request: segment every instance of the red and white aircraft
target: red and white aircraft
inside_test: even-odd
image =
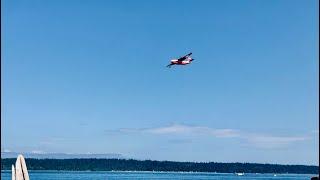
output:
[[[170,68],[172,65],[186,65],[191,63],[191,62],[195,59],[191,58],[191,54],[193,53],[190,53],[186,55],[177,59],[174,59],[170,61],[172,63],[166,66]]]

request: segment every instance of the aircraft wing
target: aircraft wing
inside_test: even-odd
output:
[[[192,53],[190,53],[184,56],[179,58],[178,61],[182,61],[188,58]]]

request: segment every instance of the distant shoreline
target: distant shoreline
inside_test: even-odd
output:
[[[204,173],[256,173],[267,174],[271,173],[276,174],[319,174],[319,166],[297,165],[262,164],[254,163],[225,163],[207,162],[209,163],[201,162],[185,162],[163,161],[142,160],[124,159],[34,159],[26,158],[26,162],[29,170],[56,171],[94,171],[123,172],[159,172]],[[1,160],[1,170],[11,170],[11,165],[15,163],[16,158],[6,158]]]
[[[51,173],[60,172],[75,172],[73,173],[80,172],[98,172],[104,173],[102,172],[113,173],[111,172],[118,173],[173,173],[180,174],[178,173],[185,174],[237,174],[235,173],[229,173],[211,172],[195,172],[173,171],[114,171],[116,170],[108,171],[97,171],[85,170],[81,171],[63,170],[28,170],[29,174],[31,172],[53,172]],[[306,174],[288,173],[244,173],[247,174],[265,174],[275,175],[273,174],[282,175],[309,175],[316,176],[320,174]],[[1,170],[1,173],[10,173],[13,171],[9,170]]]

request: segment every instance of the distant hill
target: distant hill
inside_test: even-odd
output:
[[[120,154],[111,153],[105,154],[76,154],[58,153],[42,153],[44,152],[39,153],[33,152],[35,153],[29,152],[22,153],[12,152],[1,152],[1,158],[17,158],[18,154],[24,154],[22,155],[26,158],[43,159],[73,159],[84,158],[88,159],[92,158],[99,159],[118,159],[125,158]]]
[[[169,171],[192,172],[207,172],[230,173],[240,172],[247,173],[285,173],[308,174],[319,174],[319,166],[291,165],[266,164],[246,163],[220,163],[210,162],[206,163],[184,162],[162,161],[141,160],[113,159],[30,159],[26,158],[26,163],[29,170],[55,170],[78,171],[117,171]],[[1,170],[11,170],[11,165],[15,163],[16,158],[11,158],[7,159],[1,159]]]

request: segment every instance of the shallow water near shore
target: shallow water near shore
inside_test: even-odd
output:
[[[303,174],[258,174],[246,173],[242,175],[239,175],[231,173],[207,173],[185,172],[138,172],[106,171],[29,171],[29,175],[31,180],[69,180],[73,179],[76,180],[84,180],[89,179],[93,180],[108,179],[126,179],[124,180],[133,179],[162,179],[160,180],[169,179],[199,179],[203,180],[208,179],[208,180],[227,179],[252,179],[267,180],[271,179],[273,180],[277,179],[286,180],[308,180],[317,175]],[[11,171],[1,171],[1,179],[6,180],[11,180]]]

